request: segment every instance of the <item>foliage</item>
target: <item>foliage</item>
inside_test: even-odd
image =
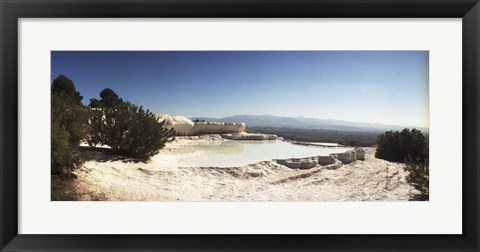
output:
[[[89,123],[91,133],[88,142],[90,146],[100,145],[109,145],[115,153],[137,158],[149,158],[158,153],[160,149],[164,147],[166,143],[173,140],[174,133],[173,129],[168,130],[164,126],[164,121],[159,122],[154,114],[149,111],[128,102],[122,102],[113,106],[94,111],[94,114]]]
[[[101,100],[95,99],[96,98],[90,99],[90,102],[89,107],[94,108],[112,108],[122,103],[123,101],[113,90],[109,88],[104,88],[100,93]]]
[[[79,163],[79,159],[74,153],[73,147],[69,144],[69,134],[64,128],[58,127],[58,124],[53,124],[51,130],[51,165],[53,174],[58,174],[66,169],[70,169],[75,166]]]
[[[422,196],[426,196],[428,199],[429,189],[429,156],[428,143],[425,136],[418,130],[414,129],[413,130],[405,129],[400,132],[396,131],[397,132],[388,131],[378,137],[377,142],[378,146],[376,150],[375,157],[397,162],[405,162],[405,170],[410,174],[406,176],[406,181],[414,188],[419,191]]]
[[[76,89],[72,80],[67,77],[63,75],[59,75],[58,77],[53,80],[51,90],[52,94],[58,94],[62,95],[62,98],[65,102],[76,105],[82,105],[81,102],[83,98],[80,94]]]
[[[409,175],[406,176],[406,181],[423,195],[429,195],[429,163],[428,159],[424,159],[423,163],[418,160],[415,163],[411,160],[407,160],[405,170],[409,172]]]
[[[78,146],[87,134],[87,123],[89,115],[88,109],[82,105],[77,105],[69,103],[69,98],[62,93],[57,93],[59,94],[52,93],[51,107],[52,117],[51,116],[52,130],[54,125],[57,129],[63,128],[68,134],[68,141],[69,145],[74,146]]]
[[[70,170],[79,165],[81,161],[76,152],[76,149],[87,134],[88,111],[81,103],[82,98],[76,90],[71,80],[64,76],[59,76],[53,81],[51,93],[51,160],[52,174],[56,174]]]
[[[426,139],[424,135],[418,130],[414,129],[410,130],[409,129],[405,129],[400,132],[396,131],[388,131],[381,135],[377,137],[377,143],[378,147],[376,149],[375,157],[383,159],[390,161],[399,162],[404,162],[408,159],[415,160],[422,162],[428,157],[428,147]]]
[[[257,133],[274,134],[293,141],[314,142],[322,142],[337,143],[349,146],[355,146],[370,147],[375,145],[377,136],[383,133],[382,131],[346,131],[322,129],[285,128],[275,127],[251,127],[247,126],[246,132]]]
[[[102,106],[102,105],[99,100],[95,98],[91,98],[90,101],[89,105],[88,106],[92,108],[101,108]]]

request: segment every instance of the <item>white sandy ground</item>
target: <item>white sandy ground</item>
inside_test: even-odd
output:
[[[174,166],[178,160],[176,156],[168,153],[173,148],[179,148],[186,144],[193,144],[199,141],[223,141],[216,136],[211,139],[191,140],[184,138],[169,144],[149,162],[128,162],[124,160],[100,162],[96,161],[88,161],[74,173],[79,177],[72,180],[67,189],[80,196],[80,200],[89,200],[96,199],[116,201],[380,201],[406,201],[417,193],[405,180],[406,173],[403,168],[403,164],[385,161],[374,157],[375,148],[366,148],[365,161],[358,160],[350,164],[334,169],[327,167],[316,167],[304,170],[287,168],[272,161],[267,161],[247,166],[231,168],[179,168]]]

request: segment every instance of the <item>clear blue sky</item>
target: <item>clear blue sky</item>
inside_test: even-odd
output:
[[[99,98],[99,92],[104,88],[109,87],[125,100],[145,107],[156,113],[183,115],[189,117],[221,117],[242,114],[259,115],[268,114],[280,116],[300,116],[318,118],[427,127],[429,123],[428,112],[428,51],[169,51],[53,51],[51,65],[52,80],[62,74],[73,80],[77,89],[84,98],[83,103],[88,104],[90,98]]]

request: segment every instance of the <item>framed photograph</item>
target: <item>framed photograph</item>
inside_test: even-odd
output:
[[[479,166],[478,161],[480,6],[477,0],[353,1],[140,1],[1,1],[1,71],[0,156],[1,198],[0,251],[80,251],[117,250],[139,251],[226,250],[252,251],[273,250],[304,251],[436,251],[479,251]]]

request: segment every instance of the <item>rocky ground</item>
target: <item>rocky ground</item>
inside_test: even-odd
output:
[[[69,180],[62,185],[63,194],[75,195],[67,199],[80,200],[143,201],[405,201],[415,197],[416,191],[405,182],[406,173],[402,164],[374,158],[374,148],[364,148],[364,154],[359,150],[353,153],[320,158],[278,160],[266,161],[246,166],[230,168],[184,168],[174,167],[177,160],[173,159],[166,163],[158,164],[155,157],[146,163],[118,158],[86,162],[82,167],[75,171],[77,178]],[[161,151],[167,152],[169,148],[174,148],[191,141],[224,141],[216,135],[208,138],[185,137],[177,140]]]

